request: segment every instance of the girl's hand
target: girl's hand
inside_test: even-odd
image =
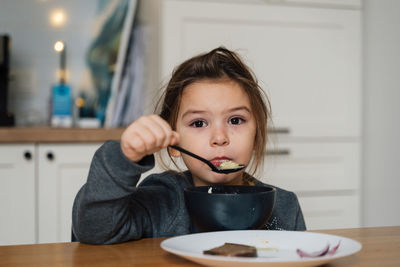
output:
[[[170,125],[163,119],[157,115],[142,116],[137,120],[128,126],[121,136],[121,148],[124,155],[134,162],[140,161],[144,156],[152,154],[170,145],[177,144],[179,141],[179,134],[171,129]]]

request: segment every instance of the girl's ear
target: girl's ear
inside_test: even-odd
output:
[[[179,157],[181,156],[181,152],[170,147],[166,148],[168,149],[169,156],[170,155],[173,157]]]

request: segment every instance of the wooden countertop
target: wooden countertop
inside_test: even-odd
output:
[[[113,245],[89,245],[76,242],[70,243],[39,244],[35,245],[0,246],[0,266],[97,266],[200,266],[194,263],[177,256],[171,254],[161,249],[159,244],[166,238],[148,238],[142,240]],[[390,266],[400,266],[400,226],[384,227],[344,229],[316,231],[317,232],[343,236],[359,241],[363,246],[360,252],[353,255],[332,261],[328,265],[332,267],[337,266],[358,266],[362,267],[377,266],[381,267]]]
[[[0,127],[0,143],[69,143],[82,142],[86,143],[103,142],[107,140],[119,140],[124,128],[95,128],[91,129],[79,128],[70,128],[32,127],[34,128],[28,127]]]

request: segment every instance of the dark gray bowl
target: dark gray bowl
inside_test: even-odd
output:
[[[268,186],[198,186],[184,189],[185,199],[189,214],[202,231],[234,230],[257,229],[267,222],[272,212],[275,203],[276,189]],[[210,188],[212,188],[212,193],[209,193]]]

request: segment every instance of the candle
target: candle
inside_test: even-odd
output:
[[[60,82],[61,84],[65,84],[66,80],[66,45],[61,41],[57,41],[54,46],[54,50],[60,53],[60,61],[59,76]]]

